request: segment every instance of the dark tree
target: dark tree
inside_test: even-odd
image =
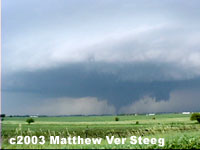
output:
[[[200,123],[200,113],[193,113],[190,118],[190,120],[193,120],[191,121],[196,120]]]
[[[115,117],[115,121],[119,121],[119,118],[117,117]]]
[[[31,124],[31,123],[35,122],[33,118],[29,118],[25,121],[29,124]]]
[[[1,114],[0,117],[3,118],[7,115],[4,114]]]
[[[4,114],[0,114],[1,121],[3,121],[6,115]]]

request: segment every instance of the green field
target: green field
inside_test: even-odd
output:
[[[35,122],[33,124],[29,125],[24,121],[28,118],[22,117],[6,117],[2,123],[2,148],[9,148],[26,149],[33,148],[31,149],[50,148],[60,148],[74,148],[78,149],[83,148],[103,148],[101,149],[110,148],[130,148],[134,149],[149,148],[165,148],[169,149],[178,148],[186,149],[195,148],[200,148],[200,124],[195,121],[190,121],[190,115],[174,114],[157,114],[159,115],[151,116],[141,115],[135,116],[131,115],[127,116],[117,116],[119,119],[119,121],[115,121],[115,116],[86,116],[64,117],[42,117],[34,118]],[[105,138],[107,136],[112,136],[121,138],[126,136],[127,140],[130,136],[142,136],[142,138],[146,137],[165,138],[165,143],[164,147],[161,147],[155,144],[156,145],[135,144],[137,145],[130,144],[128,139],[125,144],[118,144],[120,145],[113,144],[109,145]],[[97,138],[99,137],[103,139],[100,145],[83,145],[75,145],[65,144],[53,145],[49,143],[49,136],[58,136],[62,137],[75,136],[79,136],[83,138]],[[28,145],[12,145],[8,142],[11,137],[15,137],[20,135],[25,136],[27,135],[32,136],[45,136],[46,142],[44,145],[35,144],[37,145],[30,144]],[[137,121],[140,124],[136,124]]]

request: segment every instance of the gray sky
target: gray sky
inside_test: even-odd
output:
[[[200,104],[200,95],[198,94],[200,90],[200,16],[200,2],[197,0],[186,1],[188,0],[151,0],[84,0],[58,0],[28,0],[2,0],[2,108],[4,113],[11,114],[47,114],[51,115],[68,114],[106,114],[144,112],[200,111],[198,107]],[[147,110],[147,104],[151,105]]]

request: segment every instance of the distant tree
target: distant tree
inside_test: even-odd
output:
[[[200,113],[193,113],[190,118],[190,120],[193,120],[191,121],[196,120],[200,123]]]
[[[119,118],[117,117],[115,117],[115,121],[119,121]]]
[[[3,118],[7,115],[4,114],[1,114],[0,117]]]
[[[155,120],[157,118],[154,117],[151,119]]]
[[[136,121],[136,124],[139,124],[139,121]]]
[[[25,121],[29,124],[31,124],[31,123],[35,122],[33,118],[29,118]]]
[[[6,115],[4,114],[0,114],[1,121],[3,121]]]

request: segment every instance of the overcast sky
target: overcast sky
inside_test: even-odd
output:
[[[120,0],[27,0],[2,0],[2,111],[7,114],[46,114],[50,115],[97,114],[136,113],[157,112],[200,111],[200,87],[200,0],[194,0]]]

